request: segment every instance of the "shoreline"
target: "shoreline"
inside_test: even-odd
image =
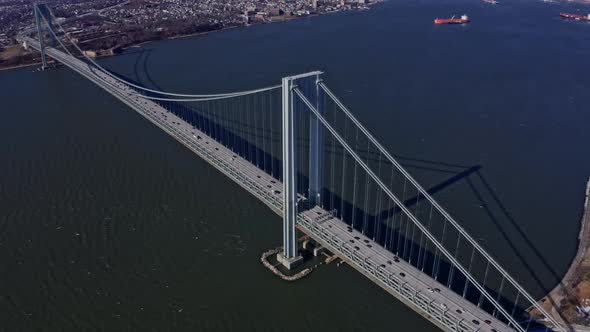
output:
[[[238,28],[247,27],[249,26],[234,26],[230,27],[227,27],[215,30],[208,31],[170,37],[143,41],[132,45],[121,48],[123,51],[119,53],[113,54],[107,54],[101,55],[94,57],[94,59],[107,58],[119,56],[125,54],[125,51],[136,48],[140,48],[145,45],[150,43],[162,41],[173,40],[200,36],[215,33]],[[5,67],[0,67],[0,72],[3,71],[41,65],[40,61],[30,63]],[[253,25],[259,25],[258,23]]]
[[[557,320],[575,328],[576,331],[590,331],[590,327],[578,324],[567,317],[574,314],[573,318],[586,319],[581,315],[575,315],[579,312],[578,307],[587,307],[576,296],[580,291],[582,287],[585,292],[587,284],[590,284],[590,254],[588,249],[590,248],[590,206],[589,202],[590,190],[590,177],[586,183],[584,203],[580,224],[580,230],[578,234],[578,248],[576,254],[573,258],[567,271],[557,285],[537,302],[541,305]],[[542,320],[538,313],[531,309],[530,314],[538,320]]]
[[[27,64],[17,65],[5,67],[0,67],[0,72],[5,71],[13,70],[15,69],[19,69],[36,66],[42,64],[39,62],[34,62],[36,63],[31,63]]]
[[[114,54],[105,54],[95,57],[98,59],[100,58],[113,57],[125,54],[125,51],[135,48],[139,48],[147,44],[155,42],[180,39],[202,36],[206,35],[235,29],[253,27],[268,24],[284,23],[304,19],[309,19],[326,15],[346,12],[347,10],[341,10],[339,11],[335,11],[319,13],[315,13],[305,16],[300,17],[298,16],[293,16],[285,17],[279,20],[273,21],[272,20],[248,24],[241,26],[230,26],[208,31],[174,36],[143,41],[129,46],[122,47],[122,52]],[[0,66],[0,72],[40,65],[40,61],[31,63],[4,67]],[[368,10],[374,6],[384,2],[387,0],[377,0],[377,1],[368,5]],[[365,11],[363,10],[357,9],[349,11]]]
[[[94,57],[93,59],[107,58],[119,56],[125,54],[125,51],[131,50],[135,48],[140,48],[145,45],[156,42],[181,39],[201,36],[225,31],[234,29],[243,28],[265,24],[268,23],[258,23],[245,26],[235,26],[222,28],[220,29],[183,35],[174,36],[165,38],[155,39],[143,41],[129,46],[123,47],[121,52],[114,54],[105,54]],[[40,61],[32,62],[32,63],[3,67],[0,66],[0,72],[4,71],[42,65]],[[276,23],[282,23],[281,21]]]

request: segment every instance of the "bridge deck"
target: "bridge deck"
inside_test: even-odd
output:
[[[352,229],[339,219],[332,217],[330,213],[317,206],[298,215],[298,228],[332,251],[345,261],[407,305],[442,329],[450,331],[514,331],[509,327],[495,318],[404,261],[396,259],[395,255],[362,234]],[[95,83],[128,105],[147,119],[165,131],[265,203],[278,214],[282,215],[283,188],[282,183],[180,118],[155,103],[133,94],[133,90],[81,61],[55,49],[47,48],[47,54]],[[26,37],[27,45],[39,50],[38,42]]]

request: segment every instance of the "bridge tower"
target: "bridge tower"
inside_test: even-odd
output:
[[[42,69],[44,70],[47,68],[47,64],[45,48],[46,47],[44,35],[44,23],[49,29],[53,29],[52,22],[52,17],[49,10],[47,4],[41,3],[36,3],[33,7],[38,37],[41,50]],[[50,34],[51,45],[54,46],[55,42],[55,38]]]
[[[321,80],[321,72],[316,71],[300,75],[282,78],[282,140],[283,162],[283,192],[284,196],[283,211],[283,252],[277,255],[278,261],[289,269],[294,268],[303,261],[298,252],[295,226],[297,219],[299,200],[297,188],[297,136],[297,110],[294,104],[293,89],[300,84],[313,85],[312,99],[319,105],[320,101],[318,84]],[[321,126],[317,118],[311,117],[310,118],[309,181],[309,202],[314,205],[320,204],[321,184],[321,149],[322,143]]]
[[[309,200],[312,205],[321,205],[322,174],[323,164],[322,162],[323,158],[323,133],[322,126],[318,118],[312,113],[310,117],[309,142],[310,140],[309,153]],[[324,108],[322,98],[323,94],[320,93],[320,84],[322,81],[322,73],[314,73],[314,84],[311,98],[315,100],[316,108],[322,115],[324,114],[323,109]]]

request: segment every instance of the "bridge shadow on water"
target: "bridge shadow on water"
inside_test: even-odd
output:
[[[531,257],[526,257],[521,248],[523,243],[541,263],[543,268],[549,273],[551,278],[550,283],[562,285],[561,276],[547,261],[539,248],[513,216],[482,172],[482,165],[468,166],[458,165],[434,161],[416,159],[409,157],[395,156],[402,166],[409,170],[413,169],[437,172],[449,177],[425,189],[429,195],[434,197],[441,192],[462,183],[467,183],[472,196],[479,203],[489,220],[482,220],[491,222],[502,239],[509,247],[510,251],[515,257],[518,268],[524,269],[532,282],[543,292],[543,296],[551,291],[547,280],[543,280],[539,277],[538,268],[531,265],[529,261]],[[344,210],[336,214],[359,231],[360,227],[349,220],[368,220],[369,227],[363,233],[427,274],[433,277],[437,255],[433,250],[428,251],[420,258],[420,247],[424,245],[405,233],[402,228],[391,229],[393,225],[385,222],[394,215],[403,213],[399,207],[395,207],[373,214],[354,206],[351,202],[344,200],[337,194],[324,190],[324,204],[328,205],[330,199],[332,205],[342,205]],[[466,279],[463,275],[456,275],[451,279],[447,278],[453,267],[445,260],[441,260],[438,267],[439,282],[446,285],[460,295],[464,292],[465,297],[475,304],[481,303],[480,294],[471,284],[465,289]],[[426,198],[422,194],[404,200],[404,206],[408,208],[414,206]],[[498,300],[506,309],[514,306],[514,300],[499,295]],[[510,235],[503,221],[505,219],[518,235],[517,241]],[[484,301],[480,304],[483,309],[491,313],[496,312],[490,302]],[[519,314],[526,320],[528,307],[517,307],[515,313]],[[498,296],[498,289],[486,287],[487,291],[494,297]],[[530,323],[530,330],[538,329],[544,330],[544,326],[534,323]],[[550,301],[552,306],[557,307],[557,303],[550,297],[545,297],[543,301]],[[384,234],[391,233],[389,244]],[[409,248],[402,251],[406,254],[401,254],[403,245]],[[478,187],[475,180],[479,181],[483,185]],[[531,284],[525,284],[525,289],[530,288]],[[342,216],[354,216],[347,218]]]
[[[436,161],[417,159],[405,156],[394,156],[408,170],[433,172],[439,174],[443,179],[425,189],[433,197],[457,185],[467,185],[470,190],[471,198],[477,201],[487,217],[515,257],[519,268],[524,269],[536,286],[546,294],[550,291],[547,280],[542,280],[536,272],[537,267],[532,266],[521,248],[523,243],[550,275],[552,284],[561,283],[561,276],[547,261],[539,248],[513,216],[482,172],[483,165],[468,166]],[[196,128],[228,147],[238,155],[248,160],[281,182],[282,166],[280,152],[261,147],[257,142],[261,141],[273,143],[280,149],[281,135],[279,126],[271,130],[250,124],[237,123],[235,119],[218,114],[213,114],[199,105],[179,102],[157,102],[162,106],[191,124]],[[400,246],[407,246],[402,258],[429,275],[433,275],[438,253],[422,248],[423,244],[404,233],[402,229],[388,222],[393,216],[403,214],[399,207],[387,208],[377,213],[365,211],[346,199],[324,187],[322,193],[322,203],[326,206],[341,206],[340,210],[335,212],[342,220],[394,253],[400,254]],[[151,53],[150,49],[139,51],[134,68],[135,78],[120,76],[122,78],[143,86],[140,78],[145,76],[151,88],[163,90],[149,73],[147,63]],[[456,273],[452,279],[441,277],[438,281],[452,289],[459,294],[465,293],[465,297],[475,304],[481,302],[479,293],[472,285],[465,288],[466,278]],[[299,172],[298,181],[298,191],[303,194],[307,194],[309,180],[305,172]],[[513,300],[498,295],[498,289],[487,288],[491,295],[499,297],[499,302],[507,308],[513,306]],[[442,276],[448,276],[452,268],[448,262],[439,259],[438,274]],[[422,195],[406,198],[403,204],[407,207],[415,206],[425,199]],[[495,312],[489,302],[485,301],[481,304],[484,311]],[[506,227],[506,221],[518,236],[518,240],[513,239]],[[524,317],[526,308],[519,307],[517,311]],[[326,153],[338,153],[325,146]],[[304,140],[298,143],[304,145],[309,142]],[[363,221],[364,227],[354,220]],[[547,298],[555,306],[553,299]]]

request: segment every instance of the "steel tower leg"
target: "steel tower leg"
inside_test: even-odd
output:
[[[296,164],[295,141],[296,126],[292,87],[293,87],[293,80],[290,76],[282,79],[282,135],[283,167],[283,193],[284,197],[283,212],[283,253],[278,255],[277,258],[283,265],[290,269],[294,266],[298,256],[295,227],[297,212]]]
[[[43,33],[42,22],[43,18],[41,17],[41,13],[39,8],[40,4],[35,4],[34,7],[34,12],[37,30],[39,40],[41,56],[42,64],[42,70],[45,70],[47,67],[46,55],[45,50],[45,45]]]
[[[309,159],[310,163],[309,168],[309,197],[310,203],[317,205],[321,204],[322,172],[323,144],[322,126],[317,118],[314,114],[310,114],[310,136]],[[321,81],[321,74],[317,74],[315,82],[315,93],[316,109],[323,114],[323,102],[319,84]]]
[[[294,94],[293,89],[297,80],[321,75],[321,72],[311,72],[306,74],[282,78],[282,140],[283,162],[283,193],[284,197],[283,212],[283,252],[277,255],[277,260],[286,267],[290,269],[300,264],[303,260],[301,256],[299,256],[297,248],[296,229],[295,227],[297,219],[298,197],[296,182],[297,171],[296,167],[297,163],[296,138],[297,129],[296,116],[296,111],[294,107]]]

